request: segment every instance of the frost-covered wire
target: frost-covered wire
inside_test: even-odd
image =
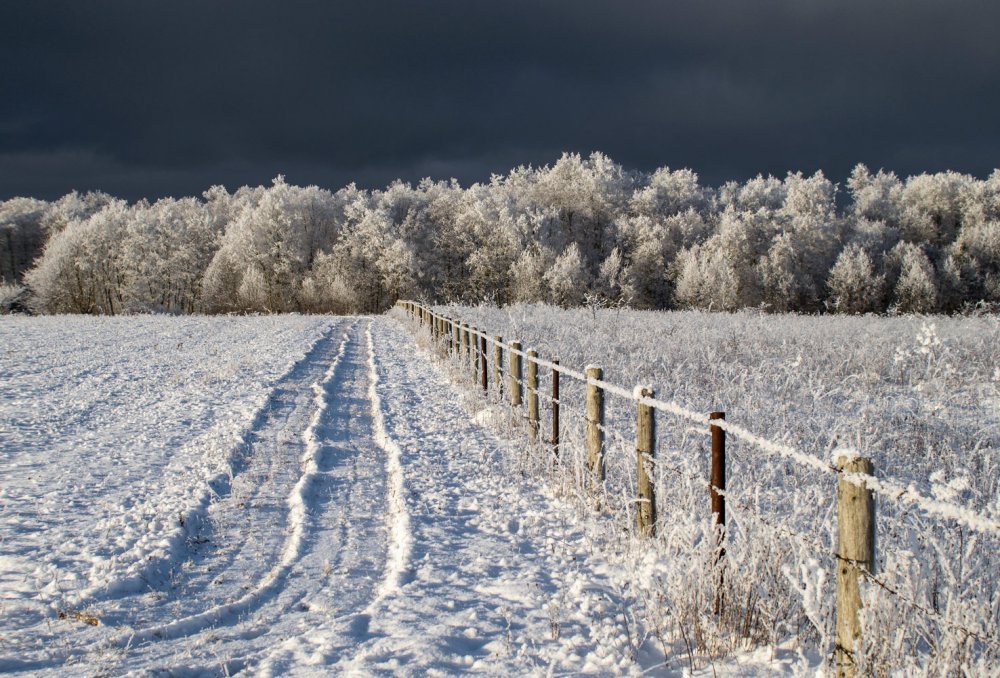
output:
[[[708,414],[695,411],[678,403],[640,395],[636,390],[630,391],[619,386],[536,356],[528,356],[527,352],[497,341],[491,336],[471,326],[466,326],[470,335],[486,339],[488,343],[574,379],[599,388],[605,392],[697,423],[718,427],[738,439],[751,444],[765,452],[786,458],[798,464],[823,473],[837,474],[848,482],[868,489],[879,495],[898,503],[906,503],[917,507],[931,515],[956,521],[975,531],[986,534],[1000,535],[1000,521],[979,514],[968,508],[922,495],[915,488],[890,479],[879,479],[872,475],[860,473],[845,473],[829,462],[801,451],[792,446],[767,439],[734,422],[723,419],[710,419]],[[860,456],[856,451],[838,450],[838,454],[847,453]],[[440,317],[422,305],[434,317]],[[457,321],[449,320],[453,328]],[[519,385],[524,383],[515,377]]]
[[[969,629],[948,619],[937,612],[919,603],[870,572],[865,568],[859,566],[858,570],[864,578],[874,584],[887,593],[897,598],[937,623],[963,633],[984,644],[1000,649],[1000,642],[991,638],[984,636],[980,632]]]

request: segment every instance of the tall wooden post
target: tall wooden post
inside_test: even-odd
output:
[[[605,478],[605,472],[603,454],[604,433],[603,429],[605,413],[603,390],[596,385],[588,382],[586,401],[587,431],[587,447],[588,453],[587,464],[595,486],[601,486]],[[603,369],[596,366],[589,366],[586,370],[587,379],[603,380]]]
[[[559,453],[560,435],[560,424],[559,419],[560,413],[559,372],[554,366],[551,373],[552,387],[552,416],[551,441],[554,458],[558,458]],[[552,361],[555,366],[559,366],[559,359],[557,357]]]
[[[726,437],[725,430],[718,426],[710,424],[711,446],[710,490],[711,511],[713,515],[716,532],[717,549],[713,564],[715,566],[722,562],[725,555],[726,501],[724,493],[726,488]],[[725,574],[724,569],[719,569],[714,605],[714,613],[720,616],[723,610],[724,598],[724,582]],[[710,420],[725,420],[725,412],[712,412],[709,416]]]
[[[454,336],[453,342],[454,348],[454,352],[456,355],[460,354],[461,348],[461,327],[459,321],[455,320],[452,323],[453,334]]]
[[[637,402],[636,446],[637,456],[637,501],[636,510],[637,530],[639,537],[650,537],[655,534],[656,516],[655,493],[651,475],[653,468],[655,449],[655,417],[653,407]],[[655,391],[650,387],[642,387],[639,392],[641,397],[648,398],[654,397]]]
[[[539,428],[539,408],[538,385],[538,365],[535,359],[537,358],[537,351],[530,348],[527,352],[527,396],[529,431],[529,437],[533,443],[537,440]]]
[[[498,394],[502,393],[503,389],[502,372],[503,374],[503,347],[504,345],[502,336],[496,335],[494,338],[494,383]]]
[[[462,322],[460,330],[460,347],[461,345],[460,357],[464,357],[468,350],[468,339],[469,337],[466,322]]]
[[[710,494],[711,509],[718,532],[717,536],[720,546],[717,559],[721,559],[724,555],[724,551],[721,546],[724,536],[726,521],[726,507],[725,496],[716,491],[718,489],[724,492],[726,488],[726,433],[721,427],[710,424],[711,448]],[[712,412],[709,416],[709,420],[725,420],[725,412]]]
[[[519,407],[522,403],[522,358],[518,353],[521,349],[521,343],[517,341],[512,341],[509,345],[509,379],[510,401],[512,407]]]
[[[484,392],[488,392],[488,387],[487,352],[487,341],[485,336],[480,336],[480,357],[481,385]]]
[[[837,495],[838,517],[837,574],[837,611],[835,664],[838,677],[852,678],[857,672],[855,649],[861,635],[861,625],[858,614],[862,606],[860,581],[866,571],[874,575],[875,547],[875,502],[873,493],[865,487],[846,481],[842,477],[838,479]],[[837,468],[843,473],[873,474],[875,469],[870,458],[841,456],[836,461]]]

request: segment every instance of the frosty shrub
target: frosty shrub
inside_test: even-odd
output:
[[[861,314],[876,311],[882,307],[885,284],[885,276],[876,274],[871,259],[865,250],[857,245],[852,245],[842,251],[830,273],[827,283],[833,308],[839,313],[850,314]]]
[[[935,273],[932,263],[919,246],[902,242],[894,251],[894,255],[898,257],[900,272],[894,293],[894,299],[897,309],[904,313],[931,313],[937,310],[939,305],[938,287],[935,278]]]
[[[23,286],[7,284],[0,284],[0,314],[7,314],[21,310],[26,308],[28,296],[28,290]]]

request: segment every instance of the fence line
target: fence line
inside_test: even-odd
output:
[[[711,414],[698,412],[672,401],[665,401],[639,394],[638,387],[631,392],[606,380],[589,377],[583,372],[534,356],[528,356],[527,350],[516,349],[497,341],[493,337],[470,326],[469,331],[493,345],[525,360],[529,360],[573,379],[598,388],[607,393],[701,424],[718,427],[727,433],[764,451],[824,473],[839,474],[846,482],[865,488],[896,502],[910,504],[938,517],[954,520],[977,532],[1000,535],[1000,522],[959,505],[931,498],[921,494],[915,487],[889,479],[879,479],[872,475],[859,473],[843,473],[833,464],[800,451],[789,445],[767,439],[732,421],[710,419]],[[839,448],[833,452],[835,456],[864,457],[862,453],[849,448]],[[445,322],[455,322],[445,317]]]
[[[656,524],[654,490],[649,473],[656,467],[694,479],[693,474],[655,460],[655,410],[702,425],[695,432],[713,436],[712,473],[707,485],[722,558],[725,532],[725,439],[726,433],[765,452],[838,478],[838,543],[833,555],[840,563],[837,569],[837,643],[835,661],[838,675],[853,676],[856,669],[853,650],[861,632],[858,612],[861,607],[860,580],[871,580],[881,588],[938,621],[988,645],[993,645],[978,631],[960,627],[906,597],[874,575],[875,520],[874,501],[875,493],[896,502],[918,507],[926,513],[960,523],[974,531],[989,535],[1000,535],[1000,522],[965,507],[921,495],[914,486],[874,477],[871,461],[855,450],[838,448],[832,464],[784,444],[761,437],[744,427],[725,419],[722,412],[700,413],[675,402],[656,399],[650,387],[638,386],[631,391],[607,381],[598,366],[586,366],[584,373],[542,358],[516,341],[504,343],[502,337],[490,335],[468,324],[443,316],[416,302],[402,301],[396,304],[429,329],[433,341],[460,356],[488,392],[487,346],[494,346],[493,385],[498,393],[506,393],[512,408],[521,410],[523,392],[528,395],[529,436],[536,442],[539,428],[537,367],[549,368],[556,388],[561,374],[587,386],[584,407],[562,401],[554,390],[553,396],[540,399],[550,404],[553,426],[550,441],[554,457],[559,457],[559,409],[565,406],[585,419],[585,464],[593,489],[604,484],[604,446],[607,433],[627,450],[628,442],[619,432],[605,425],[603,398],[605,392],[635,403],[637,415],[635,512],[639,536],[654,536]],[[813,541],[805,534],[772,524],[748,505],[734,502],[738,515],[745,512],[764,525],[802,543]],[[527,380],[521,374],[526,360],[529,372]],[[509,355],[504,366],[504,351]]]

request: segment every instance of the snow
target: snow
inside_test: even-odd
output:
[[[608,486],[599,495],[579,492],[579,438],[571,423],[578,394],[565,385],[567,423],[557,467],[544,446],[527,446],[521,417],[469,380],[468,359],[448,361],[397,315],[377,318],[255,317],[9,318],[0,323],[0,520],[4,526],[0,557],[1,671],[43,675],[92,674],[415,675],[738,675],[813,674],[822,667],[828,645],[832,567],[824,560],[823,533],[791,548],[755,521],[758,508],[787,506],[767,492],[745,510],[748,495],[736,478],[726,494],[732,501],[728,581],[741,596],[758,595],[759,612],[783,620],[770,639],[734,643],[714,634],[685,598],[710,595],[712,578],[701,575],[712,549],[708,522],[684,512],[705,502],[704,478],[689,464],[660,515],[670,533],[642,543],[629,535],[628,488],[616,485],[624,461],[635,462],[631,442],[609,427]],[[939,500],[965,500],[978,487],[947,474],[934,476]],[[989,587],[989,552],[966,557],[965,577]],[[824,492],[802,483],[793,506],[825,509]],[[972,624],[991,622],[972,608],[946,608],[941,613]],[[915,565],[899,553],[889,554],[885,576]],[[711,650],[691,652],[683,637],[695,627]],[[657,483],[678,456],[657,450]],[[950,580],[939,585],[960,602],[962,589]],[[977,666],[989,668],[994,656],[980,652]],[[798,526],[778,520],[773,533]]]
[[[4,534],[0,588],[4,630],[0,670],[41,675],[147,673],[221,674],[247,670],[260,675],[351,673],[626,674],[672,671],[629,619],[628,571],[595,550],[572,502],[508,469],[517,449],[474,421],[482,408],[429,362],[412,358],[420,350],[396,320],[284,316],[239,318],[16,318],[0,325],[4,341],[0,406],[3,474],[0,489]]]

